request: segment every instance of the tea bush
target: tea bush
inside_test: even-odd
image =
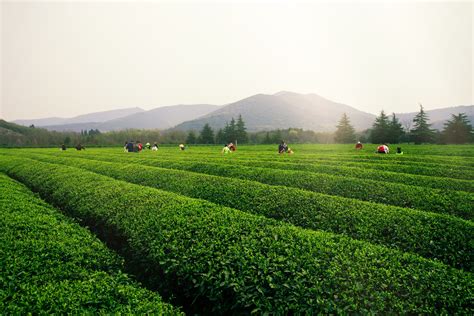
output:
[[[264,185],[258,182],[208,175],[185,171],[168,169],[132,164],[111,163],[77,158],[68,158],[32,155],[33,159],[54,163],[60,163],[88,170],[122,180],[182,194],[190,197],[203,199],[219,204],[281,220],[306,228],[324,230],[347,235],[354,238],[380,244],[405,251],[417,253],[427,258],[438,259],[450,265],[472,271],[474,260],[474,223],[450,216],[424,212],[310,192],[288,187]]]
[[[203,201],[116,180],[72,167],[57,165],[21,158],[0,157],[0,169],[40,193],[44,198],[67,211],[71,216],[81,218],[102,236],[117,235],[123,237],[116,240],[146,281],[177,295],[202,312],[227,313],[272,313],[276,314],[357,313],[395,314],[436,313],[473,313],[472,296],[474,280],[471,274],[410,254],[328,233],[306,230],[273,220]]]
[[[474,195],[468,192],[449,190],[432,189],[395,183],[386,183],[378,181],[336,176],[327,174],[315,174],[302,171],[290,170],[275,170],[263,168],[241,166],[237,167],[222,163],[159,160],[145,159],[137,159],[133,157],[108,157],[86,156],[90,158],[116,162],[134,161],[144,165],[190,171],[207,174],[256,181],[272,185],[278,185],[299,188],[305,190],[373,202],[428,211],[438,213],[454,215],[472,221],[474,214]]]
[[[122,272],[123,260],[111,252],[95,237],[90,232],[68,219],[35,196],[22,185],[0,173],[0,314],[12,315],[29,314],[107,314],[114,313],[137,314],[157,314],[176,315],[181,314],[178,310],[163,302],[157,294],[142,288]]]

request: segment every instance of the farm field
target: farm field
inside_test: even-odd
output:
[[[166,314],[272,314],[359,313],[394,314],[437,313],[474,314],[474,146],[404,145],[402,154],[377,155],[370,144],[357,153],[351,145],[293,145],[294,155],[278,155],[273,145],[239,146],[236,152],[223,156],[220,146],[191,146],[182,152],[175,146],[163,146],[156,152],[125,153],[122,148],[89,148],[84,151],[51,149],[0,149],[0,167],[2,227],[2,261],[6,263],[0,270],[1,313],[46,312],[104,312]],[[72,292],[84,289],[83,297]],[[58,251],[67,253],[62,259]],[[60,298],[53,297],[56,290]]]

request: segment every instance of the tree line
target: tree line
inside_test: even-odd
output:
[[[198,135],[193,131],[189,131],[186,140],[186,144],[227,144],[231,142],[246,144],[249,140],[245,125],[241,115],[240,114],[236,122],[232,116],[230,123],[226,123],[225,127],[220,129],[214,134],[214,131],[208,123],[206,123]]]
[[[412,121],[413,129],[404,128],[394,113],[389,116],[382,110],[370,129],[358,134],[355,131],[348,117],[344,112],[337,127],[334,137],[335,142],[340,143],[352,143],[357,140],[379,144],[388,143],[412,142],[416,144],[427,143],[456,144],[460,144],[474,142],[474,130],[465,113],[452,114],[450,119],[444,125],[444,129],[440,132],[431,128],[431,124],[427,123],[430,119],[420,103],[420,110]]]
[[[277,144],[284,140],[291,143],[334,143],[334,133],[326,132],[316,132],[299,128],[278,129],[269,131],[247,132],[244,121],[240,114],[236,122],[234,118],[231,119],[230,123],[226,123],[225,127],[214,131],[209,124],[205,124],[198,134],[192,130],[188,132],[186,139],[186,144],[227,144],[231,142],[238,144]]]

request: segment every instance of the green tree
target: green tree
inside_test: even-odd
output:
[[[263,140],[263,144],[271,144],[272,142],[271,138],[270,137],[270,133],[268,132],[266,132],[265,137]]]
[[[413,124],[414,128],[410,132],[411,136],[411,140],[416,144],[426,143],[433,142],[434,138],[435,138],[435,134],[434,130],[430,128],[431,124],[428,123],[428,115],[424,111],[422,106],[420,103],[420,112],[415,116],[413,120]]]
[[[224,131],[223,129],[219,129],[216,134],[215,137],[215,143],[218,144],[222,144],[227,143],[227,140],[225,136]]]
[[[64,139],[63,143],[66,145],[70,145],[71,143],[71,138],[68,136],[67,135]]]
[[[236,137],[235,139],[240,143],[247,143],[248,141],[248,136],[246,130],[245,124],[243,120],[241,115],[239,115],[236,125]]]
[[[206,123],[200,133],[199,139],[199,143],[204,144],[214,144],[214,133],[212,129],[208,123]]]
[[[443,130],[441,136],[443,142],[448,143],[461,144],[470,142],[474,141],[473,128],[468,119],[466,113],[460,113],[457,115],[452,114],[451,119],[446,122]]]
[[[370,138],[372,143],[376,143],[378,144],[385,143],[389,142],[390,138],[390,122],[388,117],[384,112],[382,109],[380,115],[376,118],[374,123],[372,127]]]
[[[236,124],[234,118],[232,117],[230,124],[226,124],[225,128],[224,129],[224,133],[226,140],[226,142],[233,142],[235,141],[237,136],[236,133]]]
[[[401,123],[399,121],[395,114],[396,113],[392,113],[392,118],[389,124],[389,137],[388,142],[391,143],[398,143],[402,140],[401,139],[404,134],[405,133]]]
[[[279,129],[277,129],[272,135],[271,139],[273,144],[279,144],[283,139],[282,131]]]
[[[347,113],[344,113],[340,120],[335,133],[335,141],[338,143],[351,143],[355,142],[355,131],[353,127],[350,123],[349,119],[346,114]]]
[[[189,144],[196,144],[197,142],[197,138],[195,133],[192,129],[191,131],[189,131],[186,139],[186,143]]]

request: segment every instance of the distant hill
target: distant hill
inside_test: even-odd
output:
[[[50,131],[69,132],[81,132],[82,130],[99,129],[99,128],[102,123],[91,122],[88,122],[84,123],[75,123],[71,124],[55,125],[51,125],[41,127],[44,128]]]
[[[151,110],[133,114],[128,116],[113,120],[108,121],[101,124],[97,128],[102,131],[108,131],[134,128],[143,129],[165,129],[170,128],[185,121],[195,119],[207,114],[219,108],[217,105],[203,104],[198,104],[194,105],[180,105],[160,107]]]
[[[429,122],[433,125],[431,127],[438,130],[442,130],[444,128],[444,124],[447,120],[451,119],[451,113],[456,115],[460,113],[465,113],[472,124],[474,124],[474,105],[470,105],[468,106],[460,106],[450,107],[426,111],[429,118]],[[409,113],[396,113],[396,114],[403,126],[410,126],[413,119],[418,112],[411,112]]]
[[[64,125],[71,124],[88,123],[92,122],[96,123],[116,119],[137,113],[143,112],[144,110],[135,106],[134,108],[129,108],[107,111],[97,112],[81,115],[75,117],[69,118],[61,118],[55,117],[39,119],[23,120],[19,120],[13,121],[14,123],[26,126],[34,125],[38,127],[44,127],[56,125]]]
[[[0,119],[0,146],[10,146],[35,145],[42,144],[44,140],[52,137],[56,140],[58,135],[52,135],[52,133],[42,128],[31,128],[20,125],[13,123]],[[56,142],[60,142],[59,138]]]
[[[249,132],[293,128],[301,128],[318,132],[330,132],[334,131],[343,113],[347,114],[352,124],[358,132],[371,127],[375,119],[375,115],[358,110],[353,107],[326,99],[316,94],[302,94],[284,91],[275,94],[259,94],[222,106],[206,104],[165,106],[146,111],[140,108],[132,108],[86,114],[71,118],[50,118],[35,120],[19,120],[14,122],[27,126],[33,125],[56,131],[72,131],[79,132],[83,130],[98,129],[103,132],[130,129],[166,129],[183,131],[194,130],[200,130],[207,123],[215,130],[222,128],[234,117],[236,120],[241,113]],[[468,106],[459,106],[426,111],[434,128],[441,130],[451,114],[466,113],[474,125],[474,105]],[[411,127],[413,118],[417,112],[396,114],[405,127]]]
[[[324,98],[315,94],[301,94],[283,91],[272,95],[258,94],[227,105],[198,119],[182,123],[175,127],[178,130],[200,130],[207,122],[214,129],[222,128],[233,116],[236,120],[240,113],[246,124],[248,131],[257,131],[266,130],[283,129],[294,127],[318,131],[333,131],[343,113],[347,113],[353,125],[358,131],[370,127],[375,118],[373,114],[366,113],[344,104],[334,102]]]
[[[69,123],[54,125],[47,125],[43,127],[49,130],[62,131],[72,131],[79,132],[83,130],[98,129],[103,132],[109,131],[129,129],[167,129],[185,121],[194,119],[220,108],[216,105],[200,104],[195,105],[182,105],[168,106],[157,108],[147,111],[137,108],[140,111],[135,111],[130,114],[113,119],[102,121],[88,121],[84,122],[84,118],[91,118],[98,119],[99,117],[94,114],[88,114],[73,119],[69,119]]]

